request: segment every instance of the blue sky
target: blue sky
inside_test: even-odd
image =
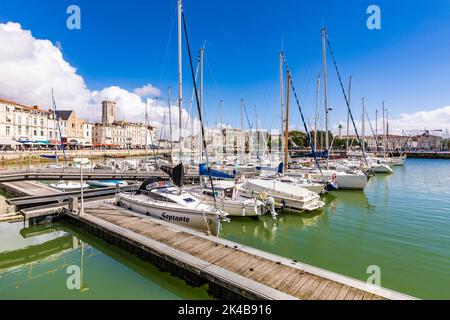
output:
[[[345,82],[353,75],[353,97],[355,116],[360,116],[361,97],[365,96],[372,118],[384,99],[392,116],[430,110],[450,105],[450,67],[448,56],[450,52],[450,2],[445,0],[389,1],[374,0],[332,1],[246,0],[185,0],[184,4],[193,52],[197,55],[199,47],[206,41],[205,81],[205,108],[209,125],[219,120],[218,105],[222,97],[225,105],[225,121],[239,126],[239,103],[241,98],[245,99],[252,117],[256,105],[264,127],[278,127],[279,94],[278,79],[278,54],[282,41],[307,118],[311,119],[313,112],[316,76],[321,71],[321,24],[325,23]],[[34,37],[61,43],[65,60],[78,69],[77,73],[82,76],[90,90],[98,90],[113,85],[129,90],[151,83],[165,92],[168,85],[175,87],[177,74],[176,31],[176,1],[136,0],[119,1],[93,0],[25,0],[3,2],[0,6],[0,22],[14,21],[20,23],[23,29],[31,30]],[[331,116],[331,123],[343,122],[346,117],[344,103],[330,59],[328,63],[330,105],[335,108]],[[71,4],[79,4],[82,14],[82,29],[70,31],[66,27],[66,7]],[[366,9],[371,3],[381,7],[382,30],[369,30],[366,26]],[[184,51],[184,97],[191,98],[191,86],[186,51]],[[292,113],[291,124],[299,124],[298,111]]]

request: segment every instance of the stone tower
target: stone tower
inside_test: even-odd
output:
[[[109,125],[115,122],[116,106],[116,102],[112,101],[103,101],[102,104],[102,125]]]

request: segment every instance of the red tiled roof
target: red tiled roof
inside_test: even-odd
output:
[[[24,107],[26,108],[30,108],[31,107],[27,106],[17,103],[13,101],[1,98],[0,99],[0,103],[2,103],[14,105]]]
[[[47,112],[48,113],[49,111],[42,109],[37,106],[28,106],[21,104],[18,103],[13,101],[1,98],[0,99],[0,103],[3,103],[12,105],[19,106],[26,109],[31,110],[43,112]]]

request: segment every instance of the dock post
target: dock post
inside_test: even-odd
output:
[[[78,197],[70,197],[68,203],[68,207],[71,212],[76,213],[77,213],[79,216],[80,212],[78,205]]]

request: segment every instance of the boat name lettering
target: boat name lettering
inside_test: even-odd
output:
[[[174,215],[169,215],[164,212],[162,214],[162,219],[171,222],[183,222],[188,223],[190,222],[190,218],[186,217],[181,217]]]

